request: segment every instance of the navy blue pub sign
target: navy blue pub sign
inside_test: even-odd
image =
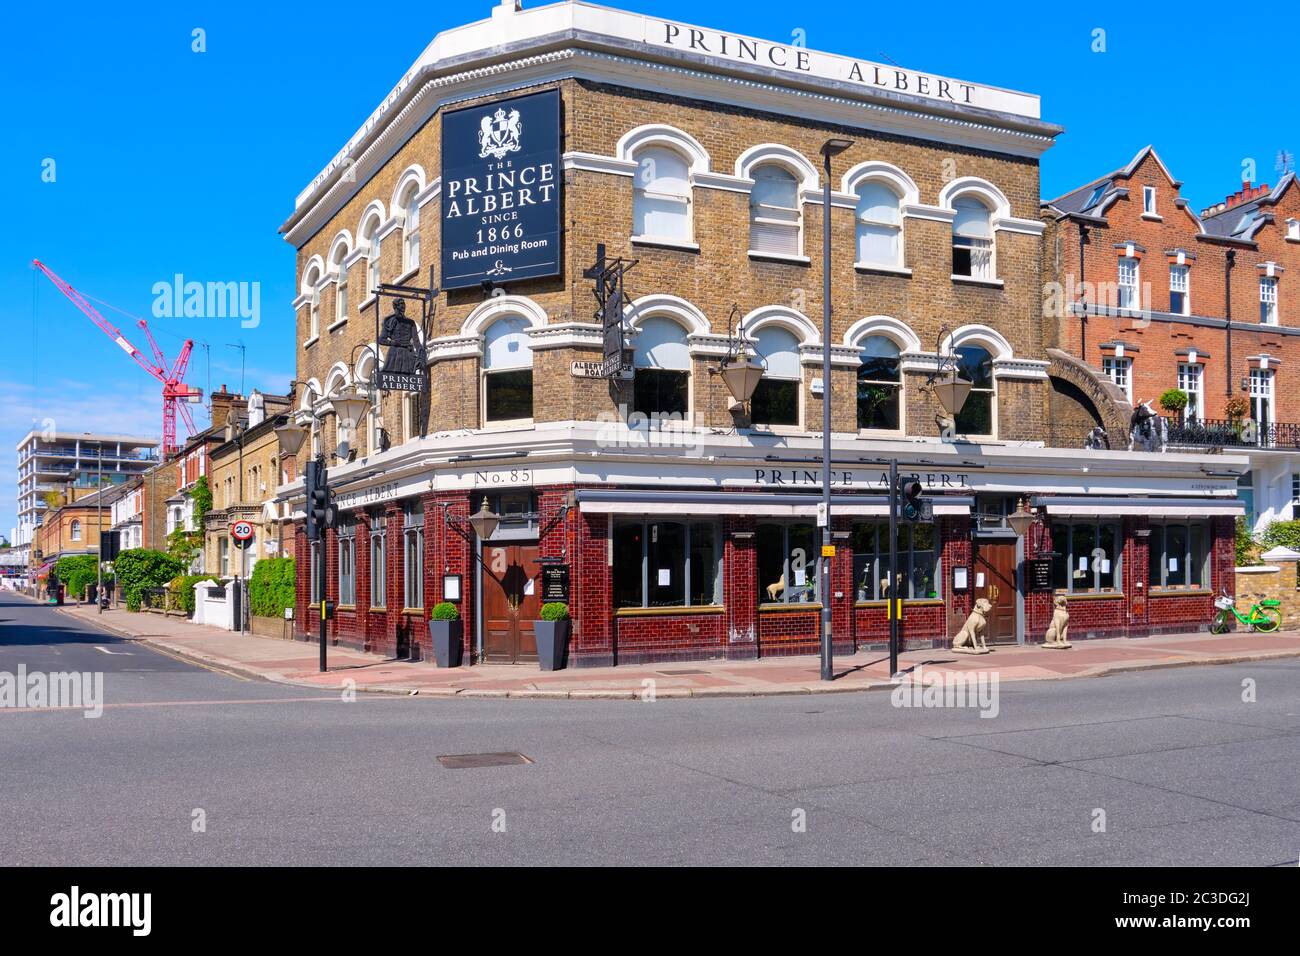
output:
[[[548,90],[448,112],[442,117],[441,261],[441,289],[471,287],[488,280],[496,284],[559,275],[561,271],[561,138],[559,90]]]

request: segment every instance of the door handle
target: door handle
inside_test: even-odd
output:
[[[996,600],[998,596],[999,592],[997,585],[989,585],[988,590],[987,588],[989,600]]]

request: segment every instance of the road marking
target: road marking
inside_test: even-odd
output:
[[[117,652],[111,651],[104,647],[100,646],[95,646],[95,649],[108,655],[117,656],[134,656],[129,652]]]
[[[135,709],[182,706],[214,706],[256,704],[270,704],[316,702],[331,702],[338,703],[341,699],[339,695],[320,697],[302,697],[259,699],[226,699],[126,702],[102,705],[104,710],[125,709]],[[0,715],[26,713],[53,713],[63,711],[84,711],[84,707],[27,707],[23,708],[0,708]],[[403,701],[412,699],[393,695],[358,698],[357,699],[375,703],[386,701]]]

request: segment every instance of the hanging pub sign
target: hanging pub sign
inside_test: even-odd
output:
[[[393,300],[393,312],[383,320],[382,327],[378,337],[378,344],[387,350],[381,367],[378,372],[378,388],[383,391],[424,392],[427,373],[426,365],[419,353],[420,348],[417,323],[405,315],[406,303],[401,297]]]
[[[441,289],[450,289],[560,275],[561,181],[560,91],[549,90],[444,113],[442,121],[441,170]]]

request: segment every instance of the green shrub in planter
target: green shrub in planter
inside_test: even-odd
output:
[[[1171,414],[1176,415],[1184,411],[1188,405],[1189,397],[1187,393],[1177,388],[1170,388],[1161,394],[1158,401],[1162,409]]]
[[[456,621],[460,619],[459,611],[455,604],[445,601],[435,604],[431,612],[431,619],[439,621]]]
[[[560,602],[550,602],[542,605],[540,612],[540,620],[549,622],[570,620],[569,610],[567,604]]]
[[[210,581],[215,584],[216,576],[209,574],[197,574],[195,575],[182,575],[175,578],[168,584],[169,598],[169,607],[182,610],[189,616],[193,616],[195,609],[195,596],[194,585],[201,581]]]

